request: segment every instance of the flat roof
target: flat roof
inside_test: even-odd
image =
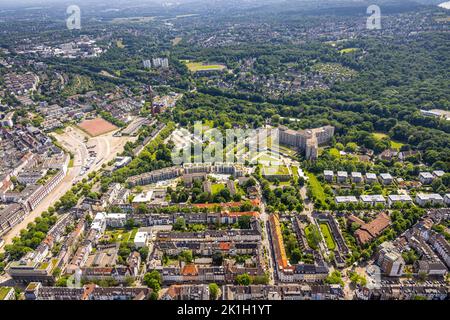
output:
[[[421,200],[443,200],[443,197],[441,195],[433,193],[429,194],[420,193],[415,196]]]
[[[432,178],[434,177],[432,173],[428,172],[421,172],[420,171],[419,176],[421,176],[425,178]]]
[[[411,197],[408,195],[401,194],[399,195],[389,195],[388,198],[392,201],[412,201]]]
[[[342,202],[358,202],[357,198],[354,196],[336,196],[335,199],[335,201],[339,203]]]
[[[444,175],[446,173],[442,170],[436,170],[432,172],[434,173],[433,174],[438,177],[440,177]]]
[[[139,203],[146,202],[150,202],[152,198],[153,194],[153,190],[149,190],[151,191],[143,192],[139,194],[133,199],[133,203]]]
[[[137,232],[134,239],[134,242],[145,242],[148,236],[148,233],[146,232]]]
[[[382,194],[379,194],[375,195],[362,195],[360,196],[361,200],[366,201],[371,201],[384,202],[385,200],[385,199]]]

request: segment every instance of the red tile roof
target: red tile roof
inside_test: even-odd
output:
[[[368,223],[361,226],[355,233],[356,237],[360,243],[364,244],[372,240],[384,231],[390,224],[390,217],[383,212],[382,211],[377,218]]]
[[[185,276],[194,276],[198,275],[198,269],[196,265],[194,264],[188,264],[184,266],[181,272],[182,275]]]
[[[221,242],[220,241],[219,246],[220,249],[226,251],[224,250],[229,250],[231,246],[231,243],[229,242]]]

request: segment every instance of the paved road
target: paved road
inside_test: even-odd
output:
[[[273,251],[272,252],[272,247],[269,241],[269,236],[268,223],[269,215],[266,210],[266,206],[264,198],[261,203],[261,213],[260,218],[263,223],[263,230],[264,238],[262,242],[263,248],[264,246],[266,253],[267,251],[267,263],[269,264],[267,267],[267,271],[268,269],[270,275],[270,279],[269,284],[273,285],[275,281],[274,278],[274,273],[275,271],[273,267],[275,265]],[[259,184],[258,180],[257,183]]]

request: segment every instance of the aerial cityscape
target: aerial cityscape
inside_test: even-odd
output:
[[[0,300],[62,300],[206,300],[210,301],[341,300],[450,300],[450,2],[431,0],[82,0],[64,1],[10,0],[0,2]],[[270,314],[268,306],[253,314]]]

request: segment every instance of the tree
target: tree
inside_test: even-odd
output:
[[[150,279],[147,281],[145,281],[146,285],[150,288],[156,293],[160,291],[161,287],[161,286],[156,279]]]
[[[317,227],[315,225],[311,224],[307,227],[308,231],[306,233],[306,237],[309,245],[311,248],[316,250],[318,247],[321,240],[321,236],[319,231]]]
[[[72,190],[69,190],[65,195],[61,197],[60,201],[62,208],[66,210],[70,209],[76,205],[78,201],[78,197],[74,194]]]
[[[139,214],[145,214],[149,212],[149,211],[148,207],[144,204],[139,204],[137,208],[136,207],[136,212]]]
[[[177,231],[182,231],[186,230],[186,223],[184,218],[182,217],[178,217],[173,225],[173,229]]]
[[[162,284],[162,278],[160,274],[157,270],[154,270],[150,272],[145,274],[144,277],[143,282],[150,288],[155,292],[159,292],[160,289]]]
[[[209,287],[210,297],[212,300],[216,300],[218,298],[219,292],[220,291],[219,287],[216,283],[212,283],[208,285],[210,286]]]
[[[350,143],[347,143],[345,147],[345,151],[350,152],[354,152],[356,151],[358,146],[357,145],[357,144],[353,142],[348,142]]]
[[[243,216],[239,216],[238,220],[238,224],[240,229],[250,229],[250,225],[251,217],[250,215],[241,215]]]
[[[60,287],[65,287],[67,286],[67,282],[69,277],[68,276],[64,276],[60,278],[56,281],[55,286]]]
[[[300,261],[302,257],[302,254],[300,248],[294,248],[291,253],[291,259],[293,263],[298,263],[298,261]]]
[[[403,259],[404,259],[406,264],[414,264],[414,262],[418,260],[418,257],[414,249],[412,249],[408,251],[404,251],[402,254]]]
[[[334,271],[325,279],[325,283],[330,284],[339,284],[343,287],[344,286],[344,282],[343,282],[341,273],[338,271]]]
[[[428,276],[429,275],[425,272],[422,271],[418,273],[419,280],[422,282],[425,282],[427,280]]]
[[[186,262],[187,263],[192,263],[193,259],[193,255],[192,250],[184,250],[180,253],[179,258],[179,259]]]
[[[129,230],[133,229],[136,225],[136,223],[134,219],[130,218],[129,220],[128,218],[125,224],[125,228],[128,230]]]
[[[266,274],[264,275],[258,275],[253,277],[252,282],[253,283],[259,285],[263,284],[265,285],[269,284],[270,280],[269,276]]]
[[[149,248],[146,246],[142,247],[141,247],[138,251],[141,257],[141,259],[145,261],[147,259],[149,252]]]
[[[365,286],[367,283],[367,281],[365,277],[361,276],[356,272],[350,272],[349,277],[351,281],[351,283],[355,285],[360,284],[358,285]]]
[[[248,273],[243,273],[245,274],[237,275],[235,279],[237,284],[239,285],[243,285],[247,286],[251,284],[252,284],[252,279]]]
[[[443,183],[441,178],[438,178],[434,179],[431,185],[432,188],[434,192],[437,192],[442,185],[443,187]]]

